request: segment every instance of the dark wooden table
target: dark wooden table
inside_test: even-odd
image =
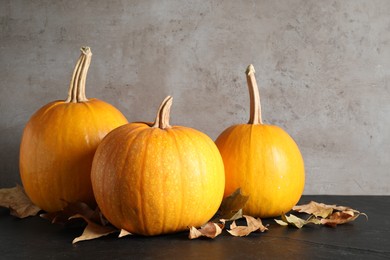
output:
[[[154,237],[129,236],[119,239],[114,234],[100,239],[82,242],[72,246],[71,240],[82,233],[82,227],[78,226],[67,227],[56,224],[51,224],[46,220],[39,217],[32,217],[21,220],[10,216],[7,209],[0,209],[0,259],[156,259],[302,259],[390,259],[390,196],[304,196],[299,203],[306,203],[312,200],[319,202],[348,206],[366,213],[369,217],[368,222],[363,215],[352,223],[341,225],[335,228],[313,225],[306,226],[301,229],[278,226],[271,218],[263,221],[270,224],[269,231],[262,233],[253,233],[247,237],[233,237],[225,232],[214,240],[206,239],[188,240],[188,232]]]

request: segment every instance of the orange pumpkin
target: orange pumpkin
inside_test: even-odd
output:
[[[91,176],[93,189],[98,205],[105,217],[117,228],[126,230],[131,233],[150,236],[181,231],[186,229],[190,226],[199,226],[205,223],[216,213],[222,200],[224,189],[224,168],[221,156],[215,144],[207,135],[194,129],[181,126],[169,126],[169,113],[173,98],[167,97],[161,105],[154,123],[131,123],[117,128],[107,135],[99,146],[94,157]]]
[[[81,55],[76,65],[70,85],[67,101],[54,101],[40,108],[29,120],[24,130],[20,148],[20,173],[22,182],[26,192],[34,204],[49,212],[59,211],[68,203],[79,201],[85,202],[92,206],[96,204],[93,194],[90,178],[90,173],[94,154],[98,145],[106,134],[117,127],[128,122],[121,112],[111,105],[95,98],[87,99],[85,95],[85,82],[92,55],[89,47],[82,47]]]
[[[249,199],[243,210],[245,214],[264,218],[278,216],[284,212],[288,212],[299,200],[303,192],[305,179],[304,164],[301,154],[298,147],[292,138],[283,130],[278,126],[262,124],[260,98],[257,85],[254,74],[254,69],[251,64],[246,71],[249,90],[250,92],[250,119],[248,124],[240,124],[232,126],[227,129],[217,138],[216,143],[221,153],[224,163],[226,176],[225,197],[234,192],[237,188],[241,188],[243,194],[249,195]]]

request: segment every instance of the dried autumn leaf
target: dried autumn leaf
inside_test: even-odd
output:
[[[80,202],[76,202],[74,203],[68,203],[66,207],[62,210],[57,212],[51,213],[47,213],[41,214],[41,218],[42,217],[49,220],[53,223],[66,224],[69,220],[76,219],[82,219],[88,223],[84,230],[82,235],[74,239],[72,243],[76,243],[80,241],[89,240],[101,237],[118,231],[118,230],[109,224],[102,214],[98,208],[95,210],[91,209],[86,203]],[[131,234],[129,233],[121,232],[119,237]]]
[[[87,223],[87,225],[82,234],[82,235],[76,238],[72,241],[72,244],[74,244],[81,241],[89,240],[98,238],[118,231],[117,229],[111,226],[103,226],[96,223],[87,218],[86,217],[79,214],[77,214],[69,218],[71,219],[80,218],[84,219]]]
[[[24,218],[30,216],[35,216],[41,209],[32,203],[31,201],[25,193],[23,188],[19,184],[15,187],[11,188],[6,188],[0,189],[0,206],[5,207],[10,209],[10,214],[16,217],[20,218]]]
[[[312,201],[307,204],[294,206],[293,210],[306,213],[311,214],[309,218],[306,220],[301,219],[291,214],[289,217],[283,214],[281,215],[282,220],[274,220],[279,224],[284,226],[289,224],[299,228],[309,223],[320,224],[326,225],[334,227],[339,224],[347,223],[355,220],[359,215],[363,215],[367,217],[367,215],[349,207],[333,205],[329,205]]]
[[[219,219],[220,222],[224,224],[229,221],[233,221],[238,219],[243,218],[243,216],[242,209],[241,209],[238,211],[232,216],[228,219],[224,219],[224,218]]]
[[[367,215],[363,213],[356,213],[353,211],[340,211],[332,214],[329,218],[323,219],[320,220],[321,224],[324,224],[333,227],[335,227],[340,224],[344,224],[353,221],[361,215],[365,215],[367,218]]]
[[[333,205],[329,205],[322,203],[314,202],[316,201],[312,201],[307,204],[294,206],[293,209],[294,211],[303,212],[308,214],[312,214],[317,217],[326,218],[330,216],[333,212],[334,210],[341,211],[352,211],[355,213],[360,213],[359,211],[349,208],[351,207]]]
[[[189,239],[195,239],[200,237],[203,236],[201,232],[195,227],[191,226],[190,229],[189,235]]]
[[[282,226],[288,226],[288,223],[282,220],[276,219],[273,220],[278,224]]]
[[[314,215],[310,215],[308,219],[306,220],[308,224],[309,223],[315,224],[319,225],[317,224],[322,224],[321,221],[322,218],[318,218],[315,216]]]
[[[122,228],[118,237],[119,238],[130,235],[131,235],[133,234],[123,229]]]
[[[49,213],[44,213],[40,215],[43,218],[47,219],[53,223],[57,223],[62,224],[68,222],[71,217],[78,214],[97,223],[102,223],[100,224],[105,225],[107,223],[102,216],[99,210],[99,209],[94,210],[89,207],[86,203],[80,202],[76,202],[72,203],[68,203],[66,207],[62,210],[57,212]]]
[[[230,221],[242,218],[242,209],[245,205],[249,198],[249,196],[247,196],[243,195],[240,188],[233,193],[224,199],[223,200],[220,207],[218,212],[217,213],[217,218],[219,219],[223,219],[226,221]]]
[[[295,211],[302,212],[309,214],[312,214],[317,217],[320,217],[325,218],[332,214],[334,205],[327,205],[322,203],[318,203],[314,201],[311,201],[307,204],[301,205],[297,205],[293,207],[294,212]]]
[[[227,230],[231,235],[236,236],[242,237],[243,236],[247,236],[251,233],[258,230],[261,232],[268,230],[268,228],[262,224],[262,222],[260,218],[254,219],[256,218],[254,218],[250,216],[244,215],[242,216],[246,219],[247,225],[248,226],[237,226],[236,222],[234,220],[233,222],[230,226],[230,230]]]
[[[283,213],[281,216],[281,219],[283,220],[279,220],[275,219],[275,223],[276,222],[280,225],[281,225],[285,226],[290,225],[294,226],[298,228],[302,228],[305,225],[309,223],[308,221],[300,218],[292,214],[291,214],[288,216]]]
[[[222,229],[218,224],[211,222],[209,222],[207,223],[199,229],[198,229],[194,227],[190,227],[190,231],[189,236],[190,239],[195,239],[200,237],[203,236],[211,238],[214,238],[221,234],[222,230]]]

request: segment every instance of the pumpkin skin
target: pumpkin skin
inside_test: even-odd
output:
[[[246,72],[253,74],[248,76],[248,85],[250,90],[251,102],[251,118],[249,124],[239,124],[230,127],[220,134],[216,141],[216,144],[224,160],[226,180],[224,197],[228,196],[240,187],[243,194],[249,195],[249,199],[243,209],[243,213],[249,215],[264,218],[279,216],[283,213],[288,212],[299,200],[303,192],[305,179],[304,164],[300,151],[296,143],[284,130],[277,126],[262,124],[261,117],[260,101],[256,82],[254,80],[254,69],[250,66]]]
[[[29,120],[24,130],[20,148],[20,175],[25,190],[32,202],[47,212],[55,212],[64,208],[68,203],[77,202],[84,202],[92,206],[96,205],[90,179],[90,173],[94,154],[98,145],[106,134],[115,128],[126,123],[126,119],[119,110],[107,103],[94,98],[81,101],[74,96],[67,101],[54,101],[40,108]],[[91,56],[89,48],[82,50]],[[85,58],[84,52],[80,58]]]
[[[267,125],[242,124],[233,126],[224,131],[217,139],[216,143],[224,160],[225,166],[226,181],[225,188],[225,197],[234,192],[237,188],[241,188],[243,194],[249,195],[249,199],[243,210],[244,214],[263,218],[279,216],[284,212],[288,212],[298,201],[303,191],[304,185],[304,164],[297,145],[291,137],[283,130],[277,126]]]
[[[154,235],[172,233],[185,230],[190,226],[199,226],[205,223],[216,213],[222,200],[224,191],[224,168],[221,156],[214,142],[206,135],[194,129],[181,126],[163,126],[157,122],[159,117],[153,127],[147,123],[132,123],[119,127],[107,135],[99,146],[94,157],[91,176],[93,189],[98,205],[105,217],[117,228],[126,230],[131,233],[149,236]],[[169,96],[161,105],[159,114],[166,103],[172,102]],[[162,120],[167,122],[167,116]]]

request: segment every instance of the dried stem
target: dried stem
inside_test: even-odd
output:
[[[246,71],[247,81],[250,97],[250,118],[248,123],[251,124],[263,124],[262,120],[261,109],[260,97],[258,88],[257,83],[255,77],[255,70],[252,64],[250,65],[249,65]]]
[[[151,127],[163,129],[171,128],[170,123],[169,125],[170,114],[170,110],[172,103],[173,99],[171,96],[167,96],[161,104],[157,113],[157,115],[154,123]]]
[[[81,47],[81,54],[77,62],[73,73],[68,92],[68,98],[64,101],[68,103],[70,102],[75,103],[88,101],[88,100],[85,94],[85,89],[86,79],[88,71],[91,61],[92,53],[89,47]]]

